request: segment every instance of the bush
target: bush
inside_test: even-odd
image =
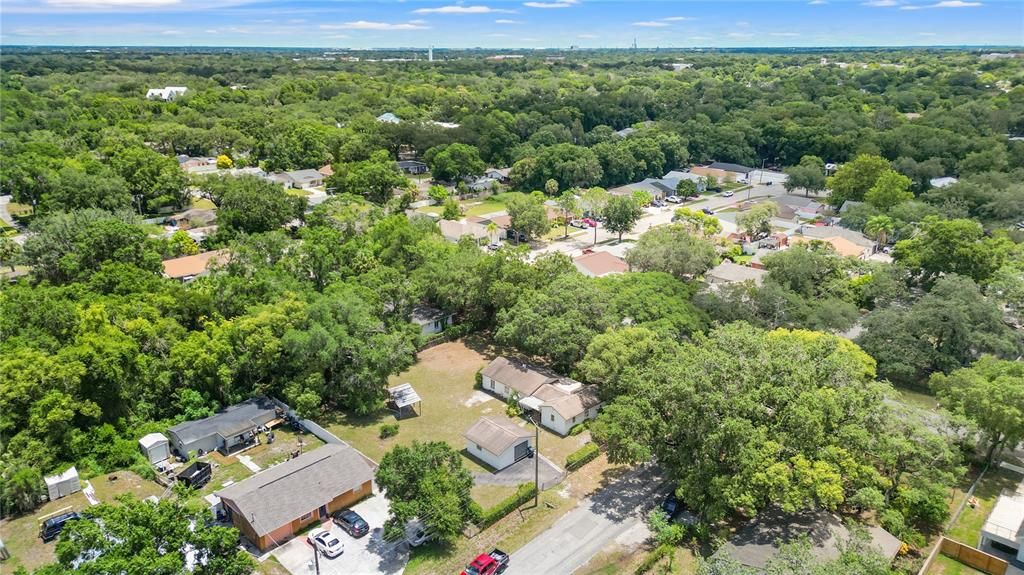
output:
[[[675,547],[667,545],[660,545],[644,559],[635,571],[635,575],[643,575],[650,571],[654,566],[658,562],[667,555],[675,550]]]
[[[536,493],[536,489],[535,485],[531,483],[518,485],[516,493],[494,506],[486,510],[481,515],[477,526],[481,529],[484,529],[495,523],[520,507],[520,506],[534,497]]]
[[[391,424],[382,424],[379,429],[379,435],[380,439],[386,439],[394,436],[398,434],[399,430],[399,426],[396,422]]]
[[[141,462],[133,465],[128,469],[144,479],[151,481],[155,481],[156,477],[155,471],[151,464]]]
[[[568,436],[577,436],[583,432],[587,428],[587,424],[588,420],[581,423],[574,425],[569,431]]]
[[[597,458],[600,453],[599,447],[594,443],[588,443],[567,457],[565,466],[567,471],[573,471],[578,469],[587,463]]]
[[[483,366],[475,372],[475,380],[474,389],[482,389],[482,372]]]

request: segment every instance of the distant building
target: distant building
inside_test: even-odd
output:
[[[376,119],[378,122],[396,124],[400,123],[401,119],[394,114],[390,112],[386,112],[378,116]]]
[[[399,169],[408,174],[412,175],[426,173],[429,169],[428,165],[424,162],[413,160],[403,160],[397,162]]]
[[[172,87],[158,88],[152,88],[147,91],[146,98],[149,99],[158,99],[166,101],[173,100],[187,92],[188,88],[171,86]]]
[[[608,275],[618,274],[627,272],[629,268],[628,264],[622,259],[606,251],[593,251],[584,254],[573,259],[574,266],[582,273],[590,277],[602,277]]]
[[[303,189],[323,186],[325,175],[318,170],[309,169],[274,173],[266,176],[266,180],[280,184],[286,188]]]
[[[936,188],[942,188],[958,183],[958,179],[954,177],[940,177],[938,178],[934,178],[929,180],[931,187]]]
[[[221,249],[205,252],[193,255],[170,259],[162,262],[164,270],[163,275],[168,278],[186,282],[190,281],[209,272],[212,266],[226,262],[228,258],[228,250]]]
[[[488,177],[498,181],[502,183],[507,183],[509,179],[511,168],[491,168],[486,170],[484,175]]]
[[[416,305],[412,310],[412,323],[421,327],[421,335],[427,336],[442,332],[448,326],[452,324],[454,315],[453,313],[444,311],[427,305]]]
[[[753,282],[757,285],[762,285],[764,277],[769,273],[765,270],[741,265],[728,261],[723,261],[722,263],[705,273],[705,281],[711,286],[749,281]]]

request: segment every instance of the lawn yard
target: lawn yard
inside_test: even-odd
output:
[[[11,559],[5,561],[0,572],[11,573],[20,565],[30,570],[54,561],[55,540],[45,544],[38,538],[40,519],[65,509],[81,512],[91,506],[82,491],[47,503],[30,514],[12,519],[0,521],[0,535],[11,554]],[[128,470],[113,473],[92,478],[91,483],[95,489],[97,498],[102,502],[112,502],[119,494],[130,493],[135,497],[141,499],[154,495],[158,496],[165,490],[154,482],[143,479]],[[108,477],[117,477],[112,482]]]
[[[927,575],[982,575],[983,573],[942,554],[938,554],[933,562],[928,568]]]
[[[377,462],[395,445],[407,445],[415,441],[444,441],[461,452],[466,445],[462,434],[482,415],[505,417],[505,403],[491,395],[475,389],[475,373],[501,352],[491,347],[488,339],[477,336],[436,346],[420,353],[417,364],[405,372],[391,378],[389,386],[411,383],[422,399],[419,415],[397,420],[391,412],[382,408],[379,412],[363,417],[339,414],[334,421],[326,420],[322,423],[333,433]],[[588,441],[588,434],[563,438],[542,428],[540,435],[540,452],[558,466],[564,466],[566,457]],[[503,488],[505,496],[498,490],[482,487],[473,491],[482,505],[489,505],[514,492],[514,487]],[[398,422],[399,435],[386,439],[379,439],[379,429],[382,424]],[[479,463],[467,457],[462,462],[473,472],[486,472]],[[529,426],[523,419],[520,425]]]
[[[194,209],[209,210],[214,210],[218,207],[210,200],[206,198],[193,198],[190,206]]]
[[[480,216],[496,212],[500,212],[506,210],[506,204],[491,198],[480,200],[475,199],[464,201],[461,205],[464,210],[464,215],[469,216]]]
[[[1012,490],[1021,482],[1022,476],[1014,472],[1000,468],[992,468],[987,472],[975,491],[974,495],[980,503],[973,509],[967,504],[954,524],[944,534],[949,538],[971,546],[977,545],[980,538],[980,531],[993,507],[998,496],[1005,490]]]

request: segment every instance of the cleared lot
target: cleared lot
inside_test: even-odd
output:
[[[366,520],[371,528],[371,533],[357,540],[332,523],[324,523],[323,527],[330,528],[343,542],[346,550],[339,556],[331,559],[320,555],[319,564],[321,575],[376,574],[397,575],[402,573],[408,560],[408,548],[404,545],[393,545],[382,541],[383,525],[388,516],[387,500],[380,493],[352,507]],[[303,534],[272,551],[272,555],[293,575],[307,575],[314,572],[313,559],[314,550]]]

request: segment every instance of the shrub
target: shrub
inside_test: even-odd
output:
[[[394,436],[398,434],[399,430],[399,426],[396,422],[391,424],[382,424],[379,429],[379,435],[380,439],[386,439]]]
[[[523,412],[522,408],[519,403],[519,394],[514,391],[508,396],[506,407],[506,412],[507,416],[514,419],[521,416]]]
[[[151,481],[155,481],[156,475],[154,468],[147,462],[145,463],[141,462],[135,464],[130,467],[130,470],[138,475],[142,478]]]
[[[587,463],[597,458],[600,452],[598,445],[594,443],[588,443],[571,454],[566,458],[566,470],[571,471],[578,469]]]
[[[474,389],[482,389],[482,372],[483,366],[475,372],[475,380]]]
[[[650,571],[654,566],[657,563],[668,554],[674,551],[675,547],[668,545],[660,545],[644,559],[635,571],[635,575],[643,575]]]
[[[587,423],[590,420],[574,425],[569,431],[568,436],[576,436],[580,434],[587,428]]]
[[[478,525],[479,529],[484,529],[495,523],[509,514],[534,497],[536,492],[536,488],[534,484],[530,483],[520,484],[517,489],[516,493],[483,512],[480,517]]]

